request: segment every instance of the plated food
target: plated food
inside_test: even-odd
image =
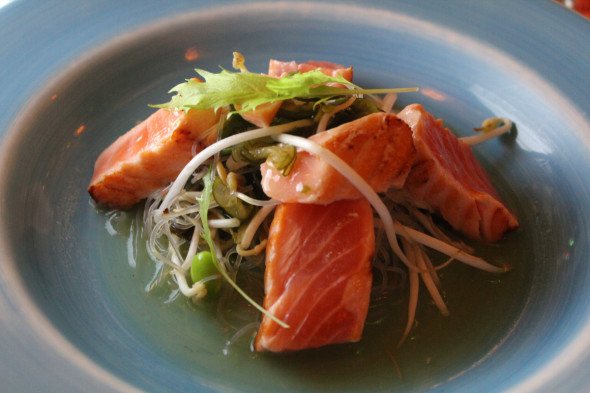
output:
[[[262,313],[253,346],[256,351],[284,352],[360,340],[373,291],[381,290],[399,269],[405,269],[410,294],[406,328],[399,344],[411,331],[421,279],[441,313],[448,314],[437,271],[455,259],[496,274],[511,268],[492,264],[471,254],[471,249],[435,223],[432,216],[441,216],[448,225],[474,241],[495,242],[519,223],[493,186],[484,169],[474,157],[470,145],[511,130],[508,119],[487,119],[477,139],[458,139],[420,104],[413,104],[398,112],[394,107],[397,94],[410,92],[416,89],[364,89],[352,83],[353,68],[325,62],[294,63],[271,60],[267,75],[248,72],[242,55],[234,53],[235,72],[224,70],[217,74],[198,69],[200,76],[175,87],[173,99],[106,149],[97,160],[88,191],[97,202],[115,209],[127,209],[145,200],[143,224],[148,236],[149,253],[166,267],[159,274],[172,276],[182,294],[196,301],[216,296],[221,291],[236,291]],[[263,272],[265,295],[262,306],[237,284],[243,272]],[[430,249],[448,257],[443,264],[434,264]]]

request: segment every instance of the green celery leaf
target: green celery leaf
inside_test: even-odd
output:
[[[233,105],[238,107],[237,113],[249,111],[262,104],[296,98],[319,98],[328,99],[334,96],[345,95],[413,91],[418,89],[390,89],[368,90],[360,88],[339,75],[335,77],[326,75],[320,69],[304,73],[298,72],[290,73],[281,78],[277,78],[250,72],[233,72],[223,69],[220,73],[212,73],[196,68],[197,73],[204,78],[205,82],[191,79],[174,87],[170,92],[175,94],[168,103],[152,106],[159,108],[175,108],[180,110],[197,109],[212,109],[216,110],[227,105]],[[325,84],[337,84],[340,86],[329,86]]]

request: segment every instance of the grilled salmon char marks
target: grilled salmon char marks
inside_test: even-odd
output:
[[[332,129],[313,135],[310,139],[334,153],[348,164],[378,192],[383,192],[390,188],[402,188],[411,167],[415,153],[411,131],[408,125],[392,114],[374,113]],[[284,202],[291,202],[325,204],[338,200],[359,198],[361,194],[347,179],[322,159],[302,150],[298,150],[296,161],[289,176],[283,176],[269,164],[265,163],[261,167],[263,189],[268,196]]]
[[[98,157],[88,191],[96,201],[111,207],[124,209],[130,207],[173,180],[192,157],[193,144],[197,143],[197,152],[215,141],[216,133],[204,134],[218,122],[219,115],[211,110],[192,110],[187,113],[165,109],[160,109],[118,139]]]
[[[419,104],[412,104],[398,114],[412,129],[416,155],[414,165],[406,181],[406,188],[414,198],[424,201],[435,211],[439,213],[454,228],[474,239],[492,242],[500,240],[505,232],[518,227],[518,221],[505,204],[493,186],[486,172],[474,156],[470,146],[456,138],[449,130],[443,127],[441,120],[437,120]]]
[[[254,344],[256,350],[278,352],[314,348],[330,344],[359,341],[368,309],[372,278],[371,273],[371,261],[375,244],[372,209],[365,199],[339,201],[326,205],[304,204],[283,204],[278,207],[271,225],[266,254],[265,289],[264,307],[273,315],[288,324],[290,328],[284,328],[265,315]]]

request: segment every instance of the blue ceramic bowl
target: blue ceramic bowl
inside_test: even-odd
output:
[[[94,1],[49,2],[18,0],[0,3],[0,105],[0,373],[0,388],[7,392],[56,391],[137,391],[160,392],[197,391],[333,392],[412,391],[468,392],[483,391],[587,391],[590,387],[590,250],[590,123],[588,112],[590,105],[590,22],[551,1],[447,2],[379,1],[306,2],[144,2]],[[145,292],[150,266],[144,254],[129,253],[130,236],[109,234],[107,216],[91,205],[86,190],[96,156],[118,136],[153,111],[146,105],[166,101],[168,88],[192,75],[195,67],[213,70],[219,65],[230,68],[232,50],[244,53],[249,69],[264,72],[268,59],[298,60],[319,59],[354,65],[356,83],[367,87],[418,86],[421,93],[400,96],[400,105],[418,101],[459,134],[466,134],[486,117],[505,116],[514,120],[518,132],[477,147],[476,152],[498,188],[520,219],[521,227],[495,246],[480,247],[489,260],[514,264],[515,270],[499,278],[455,264],[442,275],[452,316],[444,319],[424,299],[412,339],[398,351],[393,351],[405,318],[402,298],[383,323],[367,326],[362,343],[279,357],[252,354],[245,341],[223,351],[228,335],[206,308],[196,310],[181,300],[168,300],[166,292]],[[199,54],[195,60],[184,57],[188,48]],[[393,354],[404,378],[400,377],[389,353]]]

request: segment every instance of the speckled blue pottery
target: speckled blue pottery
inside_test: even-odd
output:
[[[239,2],[219,1],[62,1],[0,0],[0,311],[0,392],[420,392],[588,392],[590,388],[590,171],[590,21],[549,0],[475,1],[285,1]],[[107,231],[108,217],[92,205],[86,190],[97,155],[116,138],[154,110],[147,105],[166,101],[170,87],[194,74],[193,68],[231,67],[231,52],[243,52],[250,70],[264,72],[269,58],[303,61],[317,59],[354,65],[356,83],[368,87],[420,87],[420,92],[400,95],[399,106],[418,101],[459,135],[467,134],[489,116],[512,118],[516,126],[511,134],[474,148],[497,188],[520,219],[521,226],[496,245],[482,247],[484,256],[494,262],[513,264],[513,271],[498,277],[456,264],[444,271],[442,278],[451,315],[443,318],[424,300],[412,338],[400,349],[394,350],[405,319],[403,298],[389,319],[397,322],[367,326],[361,343],[283,356],[260,355],[250,352],[247,341],[226,349],[227,334],[208,309],[191,307],[187,302],[169,301],[163,292],[147,293],[141,254],[128,254],[129,237]]]

